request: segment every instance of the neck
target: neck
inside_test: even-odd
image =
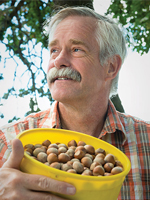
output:
[[[104,102],[106,103],[99,101],[99,104],[85,103],[82,105],[76,104],[75,106],[65,103],[63,103],[59,102],[59,108],[61,124],[63,129],[71,130],[88,134],[89,135],[96,137],[100,137],[99,136],[103,128],[105,120],[105,118],[108,106],[108,100]]]

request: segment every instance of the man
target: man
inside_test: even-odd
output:
[[[41,199],[53,199],[58,200],[63,199],[46,192],[56,192],[71,195],[75,193],[75,188],[67,183],[59,182],[43,176],[25,174],[19,171],[19,165],[23,156],[23,147],[18,139],[13,140],[18,133],[31,128],[61,128],[81,132],[104,140],[114,145],[126,154],[131,162],[132,168],[125,180],[118,198],[120,200],[150,200],[150,124],[136,119],[131,116],[117,112],[108,97],[116,93],[119,71],[126,55],[126,50],[125,41],[121,31],[114,22],[96,13],[88,8],[76,7],[74,8],[65,8],[55,15],[48,24],[49,30],[49,40],[50,58],[48,66],[47,77],[49,88],[55,101],[50,109],[36,114],[31,115],[22,120],[1,129],[0,142],[1,140],[0,153],[1,164],[0,175],[0,188],[0,199]],[[10,156],[11,148],[12,143],[12,152]]]

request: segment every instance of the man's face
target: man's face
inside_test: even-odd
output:
[[[49,88],[53,98],[54,99],[61,102],[76,101],[86,101],[87,98],[97,97],[104,90],[105,80],[105,76],[106,70],[100,64],[99,57],[100,49],[95,37],[95,33],[96,23],[95,19],[88,17],[70,16],[59,23],[55,30],[53,38],[49,45],[50,49],[50,58],[48,66],[48,73],[52,74],[51,73],[52,68],[63,69],[67,68],[68,69],[72,69],[80,75],[78,80],[73,80],[72,78],[65,76],[58,77],[53,77],[52,81],[48,81]]]

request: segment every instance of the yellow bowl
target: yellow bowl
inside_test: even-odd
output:
[[[77,141],[83,141],[95,147],[95,149],[102,148],[108,153],[112,153],[123,165],[124,171],[119,174],[111,176],[98,177],[90,176],[84,176],[70,173],[66,172],[47,166],[32,158],[25,153],[21,163],[21,170],[26,173],[44,175],[51,178],[62,181],[68,182],[76,187],[76,195],[59,195],[59,196],[73,200],[92,200],[90,199],[99,200],[116,200],[118,196],[125,177],[128,173],[131,167],[130,161],[125,154],[115,147],[101,140],[85,134],[67,130],[59,129],[52,129],[43,128],[39,129],[30,129],[25,131],[21,133],[17,136],[22,142],[23,146],[30,143],[33,144],[41,143],[48,138],[52,143],[60,142],[66,144],[73,139]]]

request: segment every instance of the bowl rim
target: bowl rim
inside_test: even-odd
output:
[[[22,132],[17,135],[16,138],[18,138],[20,140],[21,136],[26,135],[24,134],[29,134],[29,132],[35,132],[36,134],[36,131],[52,131],[57,132],[59,131],[63,133],[66,132],[81,135],[85,137],[87,137],[95,140],[99,140],[99,142],[111,147],[120,152],[125,159],[126,159],[127,163],[126,169],[122,172],[118,174],[110,176],[82,176],[81,174],[77,174],[69,173],[68,172],[53,168],[49,166],[45,165],[37,160],[34,159],[25,152],[24,153],[24,158],[28,159],[32,162],[36,163],[40,166],[43,167],[48,170],[49,170],[49,168],[52,173],[56,173],[61,176],[65,176],[67,172],[67,177],[74,178],[80,178],[80,180],[93,181],[91,180],[97,181],[95,180],[100,181],[100,180],[105,181],[117,179],[125,177],[129,172],[131,168],[131,163],[128,157],[120,150],[116,147],[112,145],[107,142],[89,135],[82,133],[74,131],[64,129],[48,128],[35,128],[33,129],[29,129]]]

